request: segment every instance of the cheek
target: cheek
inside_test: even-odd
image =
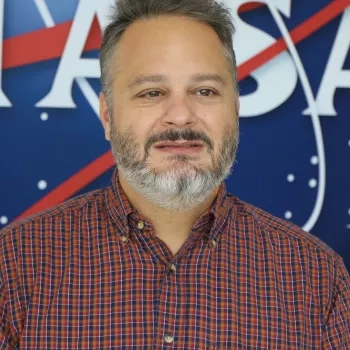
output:
[[[224,141],[228,134],[233,134],[236,129],[236,128],[235,124],[231,122],[227,124],[227,121],[219,121],[211,124],[208,133],[208,135],[213,142],[214,144],[215,152],[220,152]]]
[[[225,132],[225,126],[227,127],[228,124],[226,120],[212,114],[210,117],[202,119],[202,124],[204,128],[204,130],[216,145],[217,144],[223,136]]]
[[[210,105],[202,106],[202,108],[197,111],[200,118],[204,124],[209,126],[212,129],[219,129],[221,125],[226,125],[231,123],[235,121],[236,115],[236,109],[232,103],[222,102],[224,103],[214,103]]]
[[[133,130],[137,130],[138,134],[143,134],[148,135],[155,127],[159,118],[157,117],[159,113],[152,108],[143,108],[132,106],[125,106],[121,112],[121,124],[123,128],[132,128]]]

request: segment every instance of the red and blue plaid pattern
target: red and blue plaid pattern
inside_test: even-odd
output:
[[[350,279],[340,257],[315,237],[228,194],[223,183],[213,207],[198,219],[188,239],[175,256],[155,234],[150,223],[134,211],[122,190],[115,171],[111,186],[76,198],[45,212],[9,226],[1,232],[0,257],[1,286],[0,291],[0,349],[7,349],[223,349],[350,349]]]

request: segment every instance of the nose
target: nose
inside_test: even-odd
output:
[[[194,108],[194,104],[188,95],[177,95],[169,98],[168,103],[162,119],[162,123],[167,127],[171,126],[174,127],[180,128],[192,126],[196,123],[197,119],[196,114]]]

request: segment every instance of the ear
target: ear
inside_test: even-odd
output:
[[[105,133],[105,139],[110,142],[110,129],[111,117],[110,113],[105,96],[102,92],[100,92],[99,99],[99,107],[100,117]]]

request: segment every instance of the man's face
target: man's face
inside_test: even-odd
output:
[[[105,99],[101,95],[101,116],[105,129],[106,138],[111,141],[112,150],[121,173],[139,191],[153,201],[175,210],[192,208],[196,203],[189,204],[189,198],[197,195],[198,202],[203,200],[205,196],[227,176],[234,160],[238,141],[237,114],[237,97],[234,90],[232,76],[222,44],[213,29],[199,22],[186,18],[171,16],[164,16],[149,20],[137,21],[126,30],[118,46],[116,58],[116,72],[112,90],[111,112],[108,110]],[[109,112],[113,113],[109,122]]]

